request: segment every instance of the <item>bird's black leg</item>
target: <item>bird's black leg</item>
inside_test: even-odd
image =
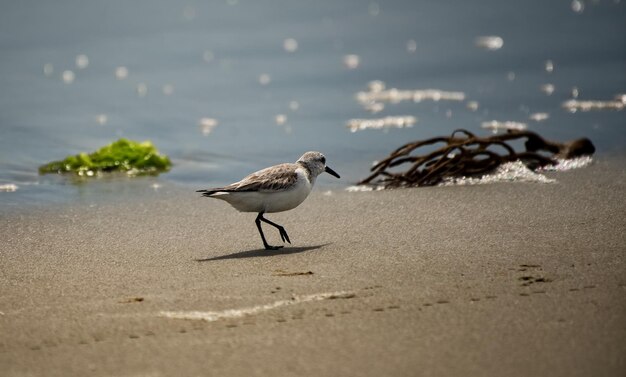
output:
[[[287,241],[285,242],[291,243],[288,235],[286,231],[283,226],[281,226],[261,216],[260,220],[265,222],[275,227],[279,230],[279,233],[283,242]]]
[[[275,227],[279,230],[279,233],[283,242],[286,242],[291,243],[288,235],[286,231],[282,226],[275,223],[263,217],[263,213],[260,213],[258,219]]]
[[[267,222],[271,224],[272,225],[277,226],[277,225],[267,221],[267,219],[263,218],[263,212],[260,212],[255,220],[255,222],[261,236],[265,249],[270,250],[276,250],[283,247],[284,246],[272,246],[268,244],[263,233],[262,228],[260,222],[262,221]],[[283,237],[282,233],[281,232],[281,237]],[[279,230],[280,232],[280,227]],[[284,242],[284,237],[283,240]]]

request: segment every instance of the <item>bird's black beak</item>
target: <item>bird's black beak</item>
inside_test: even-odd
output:
[[[328,173],[336,177],[336,178],[340,178],[339,174],[338,174],[333,170],[327,166],[326,166],[324,170]]]

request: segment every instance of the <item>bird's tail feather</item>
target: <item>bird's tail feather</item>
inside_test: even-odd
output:
[[[214,194],[220,191],[217,189],[204,189],[202,190],[197,190],[196,192],[202,193],[203,196],[208,197],[209,197]]]
[[[228,192],[235,192],[238,190],[230,189],[216,188],[214,189],[208,189],[198,190],[195,192],[200,192],[205,197],[210,197],[215,194],[218,193],[223,192],[221,193]]]

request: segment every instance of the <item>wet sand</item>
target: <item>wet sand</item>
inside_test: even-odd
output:
[[[449,376],[561,376],[622,375],[626,374],[626,261],[626,170],[621,163],[598,162],[584,169],[556,174],[557,184],[500,184],[355,193],[317,191],[294,211],[266,216],[287,228],[293,244],[279,251],[263,251],[251,214],[239,214],[223,202],[202,198],[190,191],[167,187],[134,203],[82,204],[2,215],[0,233],[0,368],[2,376],[207,376],[301,375],[382,376],[444,375]],[[271,243],[280,244],[277,231],[265,227]]]

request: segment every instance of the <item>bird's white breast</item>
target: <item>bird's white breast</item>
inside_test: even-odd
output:
[[[311,191],[313,185],[309,180],[303,168],[296,168],[297,179],[292,187],[277,191],[231,192],[223,192],[214,194],[210,197],[225,200],[240,212],[264,212],[269,213],[286,211],[295,208],[304,201]]]
[[[265,212],[271,213],[272,212],[279,212],[293,209],[303,202],[308,196],[312,189],[312,185],[302,167],[295,170],[298,176],[293,188],[274,193],[266,192],[260,194],[266,195],[264,200]]]

